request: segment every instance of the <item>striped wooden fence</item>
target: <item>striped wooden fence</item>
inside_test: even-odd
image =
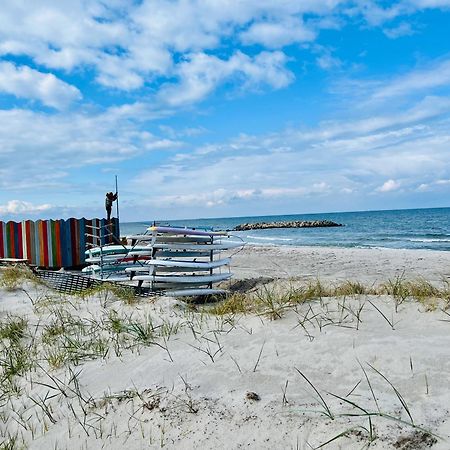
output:
[[[28,220],[20,222],[0,222],[0,258],[14,258],[27,259],[29,263],[40,267],[55,268],[81,266],[85,261],[85,251],[87,246],[111,243],[120,236],[119,221],[115,218],[111,219],[111,224],[107,225],[107,219],[79,219],[71,218],[66,220],[42,220],[34,221]],[[110,231],[113,235],[107,236]]]

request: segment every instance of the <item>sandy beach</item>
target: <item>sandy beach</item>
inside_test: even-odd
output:
[[[244,249],[234,255],[232,268],[236,278],[251,278],[261,276],[281,278],[293,278],[303,280],[318,278],[324,281],[335,282],[350,280],[371,284],[384,282],[389,279],[404,276],[410,279],[421,277],[433,283],[441,283],[443,279],[450,279],[450,252],[442,251],[377,248],[368,249],[358,248],[271,246],[257,246],[247,245]]]
[[[450,275],[450,252],[249,246],[233,257],[232,270],[237,280],[265,277],[277,279],[229,301],[227,308],[187,304],[179,300],[162,297],[134,300],[119,294],[104,290],[82,298],[63,296],[24,278],[0,288],[1,383],[0,436],[1,448],[62,449],[132,448],[219,449],[312,449],[450,449],[449,390],[450,361],[447,354],[450,343],[447,282]],[[318,279],[333,286],[349,280],[371,286],[394,280],[416,280],[421,277],[441,289],[429,295],[395,295],[348,292],[333,296],[313,295],[306,298],[301,288],[288,298],[284,292],[292,279],[299,285]]]

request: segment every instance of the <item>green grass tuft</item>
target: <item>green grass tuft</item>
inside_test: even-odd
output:
[[[24,337],[25,331],[27,327],[27,322],[24,318],[10,315],[7,315],[5,321],[0,322],[0,340],[7,339],[11,342],[18,342]]]
[[[129,305],[135,304],[137,301],[136,295],[134,289],[130,286],[120,285],[112,283],[105,282],[91,289],[85,290],[81,295],[82,298],[86,299],[90,297],[97,296],[100,300],[103,305],[109,304],[107,303],[118,299]]]
[[[210,308],[207,309],[208,313],[215,315],[230,315],[247,313],[251,311],[251,300],[249,296],[245,294],[239,293],[235,293],[225,297],[227,298],[223,301],[215,304]]]
[[[34,277],[30,270],[26,268],[16,267],[7,267],[1,271],[0,283],[0,287],[2,287],[9,291],[14,291],[18,289],[25,280],[29,280],[34,278]]]
[[[334,289],[334,296],[344,296],[363,295],[371,293],[371,289],[366,287],[361,283],[357,281],[355,282],[348,280],[341,284],[337,285]]]

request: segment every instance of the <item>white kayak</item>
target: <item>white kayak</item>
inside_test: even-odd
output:
[[[232,273],[222,273],[224,274],[202,275],[187,276],[177,275],[138,275],[133,277],[133,280],[144,281],[162,282],[173,283],[187,284],[192,283],[214,283],[226,280],[232,277]]]

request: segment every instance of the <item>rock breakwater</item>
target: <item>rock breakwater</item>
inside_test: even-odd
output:
[[[332,221],[326,220],[315,220],[313,221],[288,221],[266,222],[247,223],[241,224],[235,227],[234,231],[244,231],[260,229],[279,228],[302,228],[325,227],[337,227],[343,225]]]

